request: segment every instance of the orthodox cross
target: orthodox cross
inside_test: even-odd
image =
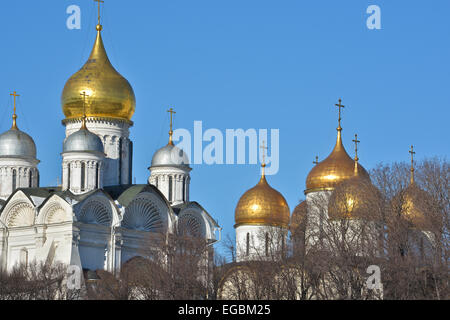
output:
[[[79,94],[83,97],[83,110],[82,125],[82,129],[85,129],[86,127],[86,97],[88,96],[84,90],[82,93]]]
[[[318,156],[316,156],[315,159],[315,161],[313,161],[313,164],[317,165],[319,163],[318,160]]]
[[[14,113],[12,114],[16,115],[16,97],[21,96],[17,94],[15,90],[12,94],[9,95],[14,97]]]
[[[345,106],[341,104],[342,100],[340,99],[339,98],[339,103],[334,105],[337,106],[339,109],[339,116],[338,121],[339,125],[338,128],[341,128],[341,108],[344,108]]]
[[[261,146],[260,144],[260,148],[262,149],[262,162],[261,166],[262,168],[262,172],[261,181],[264,181],[265,177],[265,169],[266,165],[265,160],[265,150],[269,149],[268,148],[265,144],[265,142],[263,139]]]
[[[358,149],[358,143],[360,143],[360,142],[357,137],[357,134],[355,134],[355,138],[356,139],[352,140],[355,144],[355,161],[356,161],[360,160],[358,158],[358,153],[357,155]]]
[[[411,170],[411,176],[410,180],[411,184],[414,183],[414,156],[416,152],[414,152],[413,145],[411,145],[411,148],[409,152],[411,155],[411,167],[410,172]]]
[[[14,97],[14,104],[13,119],[13,123],[11,129],[18,129],[17,126],[16,121],[17,117],[16,112],[16,97],[20,96],[18,95],[17,94],[15,90],[12,94],[9,94]]]
[[[176,113],[173,109],[174,108],[170,108],[170,109],[166,111],[169,113],[170,113],[170,123],[169,140],[169,144],[173,144],[172,140],[173,130],[173,114],[177,114]]]
[[[265,141],[263,140],[261,145],[260,147],[262,150],[262,166],[263,166],[267,165],[265,163],[265,150],[269,149],[268,148],[265,144]]]
[[[93,1],[98,3],[98,25],[100,25],[100,17],[101,19],[100,11],[100,7],[103,2],[104,4],[104,1],[102,0],[95,0]]]

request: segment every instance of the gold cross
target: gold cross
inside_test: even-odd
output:
[[[411,155],[411,161],[412,165],[414,161],[414,155],[417,153],[413,151],[413,145],[411,145],[411,148],[409,152]]]
[[[170,123],[169,140],[169,144],[173,145],[172,137],[173,135],[173,114],[177,114],[176,113],[173,109],[172,107],[166,111],[170,113]]]
[[[83,110],[82,125],[82,129],[85,129],[86,127],[86,97],[90,96],[89,95],[88,96],[84,90],[80,95],[83,96]]]
[[[357,151],[358,153],[358,143],[360,143],[360,142],[357,138],[357,134],[355,134],[355,138],[356,139],[352,140],[355,144],[355,161],[356,161],[360,160],[358,158]]]
[[[261,145],[260,147],[262,150],[262,166],[264,167],[266,165],[265,162],[265,150],[268,150],[268,148],[265,144],[265,141],[263,140]]]
[[[98,25],[100,25],[100,9],[101,3],[105,3],[104,2],[103,0],[95,0],[93,1],[98,3]]]
[[[345,106],[341,104],[342,100],[340,99],[339,98],[339,103],[334,105],[337,106],[339,109],[339,117],[338,121],[339,125],[338,128],[341,128],[341,108],[344,108]]]
[[[12,94],[9,95],[14,97],[14,116],[16,113],[16,97],[21,96],[17,94],[15,90]]]
[[[316,156],[315,159],[315,161],[313,161],[313,164],[317,165],[319,163],[318,160],[318,156]]]
[[[413,145],[411,145],[411,148],[409,152],[411,155],[411,167],[410,172],[411,170],[411,175],[410,180],[411,184],[414,183],[414,156],[416,152],[414,152],[413,147]]]
[[[170,131],[172,131],[173,118],[173,114],[177,114],[176,113],[173,109],[174,108],[170,108],[170,109],[166,111],[169,113],[170,113]]]

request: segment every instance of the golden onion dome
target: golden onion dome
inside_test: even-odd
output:
[[[82,117],[84,113],[84,104],[81,95],[84,91],[87,97],[85,104],[86,117],[95,117],[119,119],[127,121],[130,121],[135,111],[135,96],[132,88],[128,81],[114,69],[108,58],[101,36],[101,25],[97,25],[97,36],[92,51],[88,60],[80,70],[69,78],[64,87],[61,99],[63,111],[67,119],[77,119]]]
[[[408,187],[397,194],[392,200],[392,206],[395,208],[400,208],[401,216],[407,220],[412,226],[414,228],[421,230],[428,230],[431,226],[431,222],[429,218],[434,213],[428,209],[433,207],[432,199],[430,194],[420,188],[416,183],[414,177],[414,154],[413,145],[410,150],[411,158],[410,183]]]
[[[412,226],[414,228],[421,230],[428,230],[430,227],[430,219],[428,218],[429,214],[427,214],[431,205],[432,200],[430,195],[425,191],[420,188],[414,181],[409,186],[398,194],[393,200],[394,204],[399,204],[401,210],[401,214]]]
[[[290,216],[290,211],[287,203],[284,197],[276,190],[269,185],[263,172],[263,174],[258,184],[243,194],[239,201],[235,210],[235,227],[242,225],[266,225],[277,226],[287,228],[289,224]]]
[[[298,228],[302,226],[303,226],[306,221],[307,213],[307,203],[306,201],[302,201],[301,203],[296,206],[292,214],[290,224],[290,229],[292,233],[295,233]]]
[[[344,181],[337,185],[330,197],[328,205],[328,215],[330,220],[349,219],[363,219],[373,221],[381,221],[383,212],[382,207],[381,194],[377,188],[368,180],[358,175]]]
[[[341,134],[342,129],[339,125],[338,130],[336,145],[328,157],[324,160],[316,165],[308,174],[306,182],[306,189],[305,193],[324,190],[333,190],[339,183],[355,176],[355,162],[347,153],[343,145]],[[371,180],[367,171],[357,162],[357,169],[362,179]]]

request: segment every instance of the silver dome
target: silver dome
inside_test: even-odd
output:
[[[73,133],[64,141],[63,148],[63,152],[99,152],[104,153],[104,149],[103,144],[100,138],[95,134],[85,129],[81,129]]]
[[[0,157],[17,157],[36,158],[36,146],[32,138],[27,134],[17,129],[11,129],[0,135]]]
[[[185,152],[181,149],[171,144],[168,144],[162,148],[157,151],[153,156],[151,165],[152,167],[163,166],[174,166],[189,167],[189,160]]]

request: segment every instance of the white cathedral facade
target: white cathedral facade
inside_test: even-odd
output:
[[[128,81],[117,72],[109,61],[101,37],[102,26],[98,23],[96,40],[90,56],[84,66],[67,81],[62,96],[62,108],[66,117],[63,121],[66,131],[62,152],[62,184],[56,187],[39,187],[39,175],[36,145],[31,137],[19,129],[14,111],[12,128],[0,135],[0,270],[8,271],[18,265],[35,262],[60,263],[86,270],[104,270],[117,273],[127,261],[136,256],[147,257],[158,248],[159,239],[165,235],[180,232],[204,239],[208,243],[216,243],[219,226],[209,213],[198,203],[189,199],[190,170],[189,161],[183,152],[172,144],[172,126],[169,143],[154,154],[147,185],[132,185],[133,142],[129,139],[129,132],[133,124],[131,119],[135,109],[135,98],[133,90]]]

